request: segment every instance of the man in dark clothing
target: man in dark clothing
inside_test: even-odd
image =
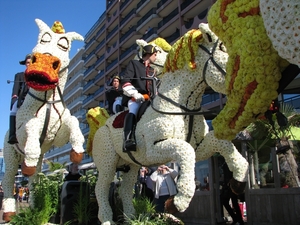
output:
[[[108,102],[108,109],[110,114],[114,114],[123,111],[122,101],[123,91],[120,85],[120,77],[118,76],[114,76],[110,84],[111,88],[109,88],[106,92],[106,98]]]
[[[229,169],[227,164],[224,161],[223,167],[224,177],[224,181],[222,185],[221,193],[220,198],[222,204],[225,208],[233,220],[231,224],[232,225],[239,223],[240,225],[244,225],[244,223],[241,210],[240,209],[238,201],[238,196],[234,193],[232,191],[229,185],[230,181],[233,177],[232,173]],[[229,205],[230,198],[232,203],[233,208]]]
[[[79,173],[78,168],[78,164],[73,163],[69,165],[69,172],[66,176],[64,180],[66,181],[73,180],[79,180],[82,175]]]
[[[16,114],[18,109],[24,101],[25,97],[28,92],[28,88],[25,82],[25,79],[24,72],[20,72],[16,74],[15,73],[14,83],[12,92],[12,96],[10,110],[11,110],[10,115],[9,136],[8,144],[13,144],[18,143],[16,136]],[[21,66],[22,65],[26,65],[26,69],[29,64],[30,64],[31,60],[31,54],[27,54],[24,60],[19,62]]]
[[[127,104],[129,111],[125,118],[124,125],[124,143],[123,150],[124,152],[131,151],[136,151],[136,143],[134,133],[136,122],[136,116],[139,108],[142,103],[145,99],[144,94],[150,96],[152,95],[151,86],[151,81],[139,79],[142,77],[149,77],[154,76],[154,69],[150,65],[155,62],[158,50],[154,46],[150,45],[147,45],[143,47],[142,59],[138,60],[131,60],[127,66],[126,71],[125,69],[124,77],[121,82],[124,94],[122,103],[123,105]]]

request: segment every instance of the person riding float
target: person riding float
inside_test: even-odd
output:
[[[22,104],[27,94],[29,89],[27,85],[26,84],[25,79],[24,72],[20,72],[16,74],[15,73],[14,81],[14,85],[13,85],[11,102],[10,109],[9,131],[9,138],[8,143],[10,144],[14,144],[18,143],[16,136],[16,114],[18,109]],[[26,67],[30,64],[31,58],[31,54],[27,54],[24,60],[20,61],[19,62],[20,65],[25,65]]]
[[[153,95],[152,91],[152,85],[151,81],[140,79],[146,77],[151,77],[155,75],[154,70],[150,65],[150,64],[155,62],[156,58],[156,55],[159,50],[152,45],[145,45],[142,50],[142,58],[139,60],[131,60],[126,68],[123,79],[121,81],[122,86],[124,95],[122,102],[123,105],[127,105],[129,109],[129,113],[126,115],[124,123],[124,139],[123,152],[136,151],[136,143],[134,134],[136,122],[136,117],[138,110],[145,98],[144,94],[151,96]]]

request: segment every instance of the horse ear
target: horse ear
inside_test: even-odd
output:
[[[216,42],[218,38],[210,29],[207,23],[200,23],[199,25],[199,29],[201,32],[203,37],[206,41],[211,43],[212,42]]]
[[[145,40],[141,39],[137,39],[136,42],[136,44],[140,46],[141,47],[142,47],[148,44]]]

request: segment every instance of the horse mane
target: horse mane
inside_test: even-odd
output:
[[[155,44],[160,47],[166,52],[169,52],[170,51],[172,47],[165,39],[159,37],[154,40],[148,43],[151,44]]]
[[[189,31],[183,36],[178,40],[175,43],[172,47],[167,57],[164,68],[164,72],[174,72],[175,70],[182,69],[187,62],[188,64],[188,68],[192,71],[196,69],[196,67],[195,56],[198,50],[199,46],[203,39],[202,32],[198,29],[193,29]]]

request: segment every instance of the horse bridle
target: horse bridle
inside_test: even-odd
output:
[[[152,100],[151,102],[151,106],[153,110],[161,114],[174,115],[186,115],[190,116],[189,121],[189,129],[188,135],[186,139],[187,142],[190,142],[192,129],[194,120],[194,115],[210,115],[214,113],[217,115],[217,112],[210,111],[206,111],[206,112],[201,111],[201,106],[197,109],[192,110],[176,102],[164,95],[159,92],[158,92],[157,96],[158,96],[166,101],[179,108],[185,111],[183,112],[172,112],[162,111],[154,107],[153,102]],[[215,60],[214,58],[214,54],[218,45],[219,41],[219,39],[218,38],[214,45],[211,52],[205,46],[201,45],[199,45],[200,48],[210,56],[205,63],[204,67],[203,68],[203,79],[206,84],[207,84],[206,79],[206,69],[207,71],[209,61],[211,61],[216,68],[217,68],[225,77],[226,73],[222,68]]]
[[[46,103],[46,114],[43,129],[39,140],[40,142],[40,146],[42,145],[45,139],[47,130],[49,124],[51,108],[51,105],[61,102],[65,110],[66,106],[66,105],[63,99],[63,96],[60,88],[58,84],[56,87],[57,88],[60,99],[60,100],[49,101],[46,99],[47,93],[47,91],[45,92],[44,99],[42,99],[36,96],[32,93],[31,93],[29,88],[28,94],[35,99],[43,103],[39,108],[39,109],[45,105]],[[59,74],[63,73],[67,68],[68,70],[68,66],[65,67],[59,71]],[[55,89],[56,88],[52,89],[55,90]]]

